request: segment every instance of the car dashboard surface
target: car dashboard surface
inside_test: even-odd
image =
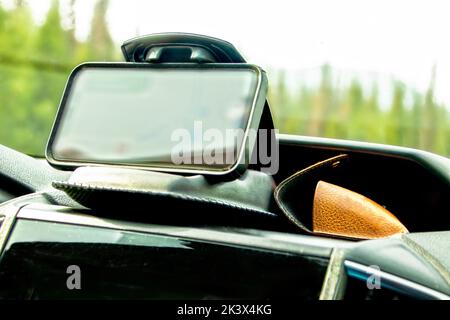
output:
[[[368,195],[391,208],[408,226],[411,234],[387,239],[356,242],[259,228],[224,225],[153,224],[151,217],[164,215],[164,210],[150,204],[141,210],[150,218],[140,222],[127,218],[131,212],[125,212],[113,218],[80,207],[64,194],[51,188],[51,181],[67,179],[71,173],[58,171],[48,167],[44,160],[36,160],[3,147],[1,182],[21,177],[22,183],[12,184],[14,188],[0,194],[0,298],[9,299],[120,299],[255,299],[286,298],[300,300],[331,299],[450,299],[450,262],[448,258],[449,243],[448,162],[432,159],[426,154],[414,152],[396,148],[389,149],[368,144],[355,145],[321,139],[287,136],[280,136],[280,171],[274,178],[277,183],[295,172],[313,163],[344,152],[353,156],[352,166],[343,185]],[[80,269],[82,290],[69,289],[67,282],[72,265]],[[381,287],[371,290],[368,280],[381,278]]]
[[[409,281],[396,276],[383,290],[368,290],[356,271],[362,263],[349,262],[348,253],[354,252],[360,245],[356,242],[261,230],[219,227],[196,227],[156,225],[99,218],[85,211],[47,204],[38,195],[31,204],[20,203],[15,206],[8,206],[1,228],[3,250],[0,262],[0,298],[7,299],[203,299],[284,299],[306,300],[327,299],[409,299],[413,298],[446,299],[446,294],[419,284],[411,287]],[[67,282],[73,267],[79,268],[81,277],[81,290],[71,289]]]

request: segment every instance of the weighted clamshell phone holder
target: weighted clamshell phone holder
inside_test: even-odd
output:
[[[156,172],[110,166],[77,167],[68,181],[55,181],[52,186],[66,193],[77,202],[100,213],[115,214],[119,216],[135,214],[137,219],[145,218],[153,222],[166,222],[175,223],[231,225],[290,231],[298,231],[309,234],[359,240],[381,238],[409,232],[396,217],[380,205],[357,193],[339,186],[341,168],[349,164],[349,155],[340,155],[312,165],[299,171],[276,186],[273,177],[261,171],[263,165],[256,156],[257,161],[226,175],[213,177],[206,174],[190,174]],[[242,64],[246,61],[231,44],[222,40],[194,34],[169,33],[150,35],[126,41],[121,48],[126,61],[131,63],[164,65],[168,63],[197,64]],[[268,103],[264,96],[252,121],[253,128],[268,130],[266,146],[271,146],[271,141],[276,141],[273,122]],[[257,136],[255,145],[260,140]],[[160,209],[154,210],[157,205]]]
[[[273,197],[274,181],[271,176],[260,171],[261,166],[258,158],[257,161],[226,176],[211,176],[199,174],[184,174],[148,171],[112,166],[89,166],[76,168],[68,181],[55,181],[52,186],[65,192],[73,199],[84,206],[101,212],[122,216],[131,212],[142,212],[137,219],[146,217],[155,222],[168,220],[178,223],[188,222],[197,224],[210,223],[225,225],[252,226],[262,225],[277,228],[282,225],[287,226],[274,212],[278,211]],[[231,44],[222,40],[193,34],[156,34],[133,39],[125,42],[122,46],[122,51],[127,62],[142,64],[158,64],[162,69],[166,63],[206,64],[225,63],[241,64],[246,62]],[[266,139],[275,139],[273,123],[266,97],[258,107],[260,110],[254,114],[253,125],[256,129],[267,129],[270,135],[266,135]],[[155,212],[155,207],[164,208],[162,212]],[[261,138],[257,136],[256,143]]]

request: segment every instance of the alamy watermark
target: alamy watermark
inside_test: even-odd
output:
[[[366,272],[369,275],[366,281],[367,288],[370,290],[379,289],[381,289],[381,270],[379,266],[375,265],[370,265],[372,266],[369,266]]]
[[[66,283],[67,289],[72,290],[81,290],[81,270],[79,266],[77,265],[71,265],[67,267],[66,272],[69,275],[66,281]]]
[[[171,151],[171,160],[173,164],[180,165],[203,165],[220,166],[246,163],[255,165],[259,165],[260,170],[268,174],[273,175],[277,173],[279,168],[279,149],[276,137],[278,130],[274,129],[260,129],[256,130],[250,129],[244,142],[245,130],[241,129],[230,129],[222,130],[215,128],[209,128],[204,130],[202,121],[195,121],[193,132],[183,128],[175,129],[171,135],[171,141],[175,143]],[[241,156],[240,149],[235,147],[239,145],[246,147],[252,141],[255,146],[251,152],[251,156]]]

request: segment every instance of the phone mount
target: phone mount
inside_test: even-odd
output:
[[[246,61],[234,46],[230,43],[220,39],[202,35],[185,33],[161,33],[147,35],[131,39],[124,42],[121,47],[126,62],[145,63],[246,63]],[[269,105],[266,99],[260,122],[259,129],[264,129],[268,131],[266,145],[268,149],[271,145],[271,141],[276,141],[273,121]],[[256,164],[250,164],[248,168],[257,169],[262,167],[258,154]],[[260,143],[260,132],[258,129],[258,134],[256,148]],[[272,154],[275,150],[268,150]]]
[[[245,60],[232,44],[223,40],[202,35],[182,33],[162,33],[148,35],[131,39],[124,42],[121,47],[125,60],[129,62],[139,62],[162,63],[166,62],[187,63],[245,63]]]

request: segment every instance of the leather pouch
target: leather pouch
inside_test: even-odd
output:
[[[354,239],[375,239],[408,232],[401,222],[391,213],[383,207],[362,195],[340,186],[348,180],[348,169],[350,159],[348,155],[343,154],[320,162],[298,172],[281,182],[274,191],[275,199],[280,209],[287,217],[292,222],[304,232],[318,235]]]
[[[313,203],[315,191],[317,184],[320,180],[327,181],[334,181],[342,175],[342,171],[345,164],[349,159],[349,155],[343,154],[317,163],[297,172],[281,182],[276,188],[274,192],[275,199],[279,207],[286,217],[304,232],[312,234],[312,221]]]
[[[52,182],[55,188],[63,191],[76,201],[86,207],[111,216],[141,218],[151,222],[183,224],[214,224],[240,226],[273,226],[277,225],[276,221],[281,219],[271,211],[276,205],[273,199],[274,182],[271,176],[258,171],[248,170],[243,176],[231,181],[212,181],[201,175],[187,176],[131,169],[103,167],[81,167],[75,170],[67,182]]]

